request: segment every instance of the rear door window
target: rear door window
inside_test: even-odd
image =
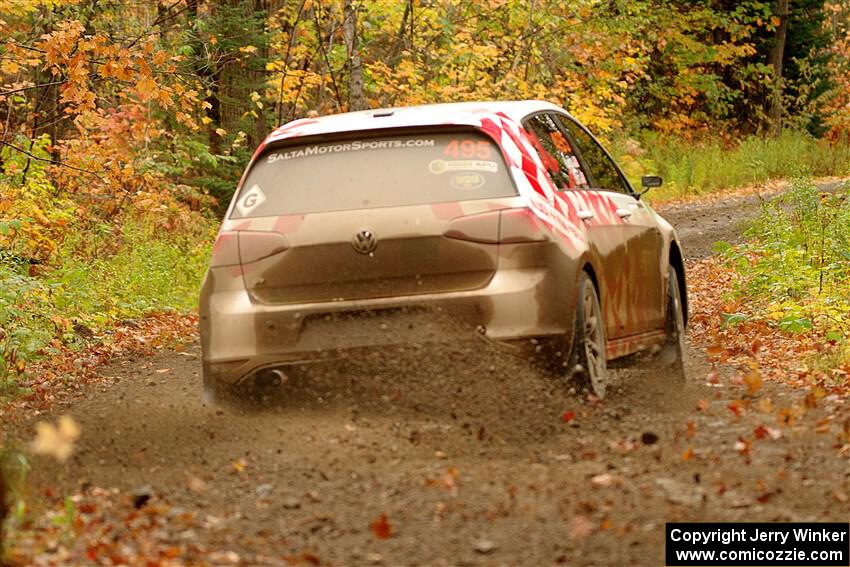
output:
[[[556,118],[570,134],[577,143],[579,152],[589,171],[592,185],[594,189],[602,189],[629,194],[633,193],[628,184],[613,161],[599,143],[595,141],[591,135],[576,123],[565,116],[557,116]]]
[[[476,132],[451,132],[355,138],[276,148],[265,153],[253,164],[236,199],[231,219],[401,206],[514,196],[517,192],[498,146],[488,137]]]
[[[528,131],[529,137],[550,177],[559,190],[582,189],[588,188],[588,180],[578,158],[577,153],[556,121],[556,117],[548,113],[534,115],[525,121],[524,125]]]

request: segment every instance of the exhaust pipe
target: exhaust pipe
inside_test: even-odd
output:
[[[263,389],[271,389],[280,387],[283,384],[288,381],[289,377],[281,370],[276,368],[263,371],[259,373],[255,380],[255,385]]]

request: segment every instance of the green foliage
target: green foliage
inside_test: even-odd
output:
[[[94,236],[78,234],[66,240],[58,252],[59,263],[37,276],[28,274],[29,264],[9,254],[0,254],[0,326],[4,335],[0,340],[0,396],[14,392],[14,380],[24,372],[29,362],[62,346],[75,348],[85,343],[87,333],[78,332],[81,327],[97,334],[118,320],[140,317],[147,313],[173,310],[188,312],[194,308],[214,235],[214,222],[202,223],[191,232],[180,234],[162,234],[148,218],[128,219],[116,234],[106,226]]]
[[[815,139],[808,135],[785,130],[779,138],[752,136],[730,146],[718,140],[695,142],[645,131],[639,140],[619,138],[614,141],[614,153],[634,185],[639,186],[640,175],[657,174],[664,178],[664,185],[647,196],[651,200],[662,201],[666,199],[686,197],[768,181],[804,175],[819,176],[850,176],[850,138],[832,142]]]
[[[762,214],[747,233],[748,243],[737,249],[727,248],[725,253],[740,276],[735,289],[740,296],[766,305],[765,317],[781,330],[792,334],[817,331],[827,339],[842,342],[850,336],[850,230],[850,187],[845,185],[832,192],[821,192],[809,179],[796,179],[790,191],[764,205]]]

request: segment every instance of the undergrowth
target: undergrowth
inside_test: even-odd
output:
[[[809,179],[795,179],[789,191],[765,204],[761,214],[746,234],[748,241],[738,248],[720,243],[716,248],[728,259],[738,276],[733,288],[737,298],[749,306],[750,314],[726,314],[726,325],[735,325],[750,317],[762,319],[784,333],[823,342],[836,348],[824,350],[817,360],[810,361],[814,367],[826,370],[839,367],[850,362],[850,228],[850,185],[845,185],[832,192],[823,192]]]
[[[2,155],[4,168],[0,173],[0,401],[16,393],[16,386],[32,361],[65,348],[78,348],[120,320],[138,318],[152,312],[193,310],[217,224],[210,214],[194,209],[174,196],[180,187],[164,187],[157,191],[141,191],[118,200],[104,199],[97,193],[84,194],[61,185],[42,162],[26,161],[8,152]]]
[[[656,174],[664,177],[664,186],[652,190],[648,198],[655,202],[694,196],[775,180],[805,176],[821,177],[834,176],[850,176],[850,140],[844,139],[836,141],[818,140],[803,132],[785,131],[778,137],[750,136],[734,144],[727,143],[718,138],[700,142],[665,136],[657,133],[646,132],[636,138],[619,138],[612,143],[615,156],[634,186],[640,187],[640,175]]]

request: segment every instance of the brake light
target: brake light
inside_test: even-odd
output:
[[[547,240],[547,234],[541,227],[537,218],[532,211],[526,208],[515,208],[470,215],[456,218],[451,221],[444,232],[445,237],[467,241],[492,244],[499,243],[524,243],[541,242]]]
[[[276,232],[239,231],[239,244],[238,246],[242,264],[248,264],[284,251],[288,248],[288,244],[284,236]]]
[[[220,232],[213,246],[210,261],[210,267],[216,267],[233,266],[239,264],[239,250],[238,233],[229,231]]]
[[[500,211],[492,211],[483,213],[460,217],[451,220],[444,232],[444,236],[455,239],[475,242],[496,244],[498,241],[499,231]]]
[[[499,233],[499,243],[522,243],[541,242],[547,240],[547,233],[540,227],[540,221],[534,213],[528,208],[520,208],[516,209],[510,209],[501,211],[501,221]]]

